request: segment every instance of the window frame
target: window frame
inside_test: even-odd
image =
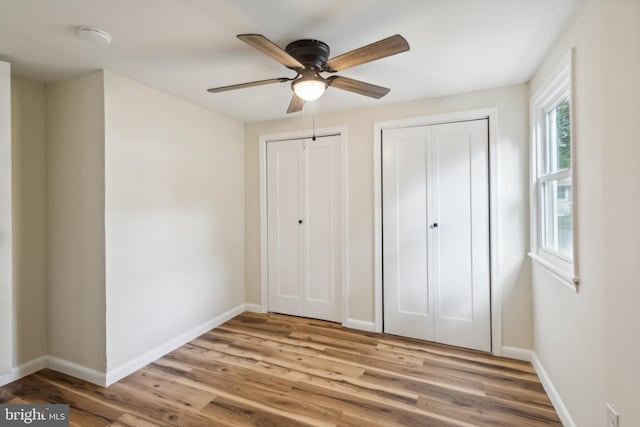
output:
[[[570,50],[558,66],[557,70],[546,83],[542,85],[532,96],[530,100],[531,122],[531,165],[530,170],[531,246],[529,254],[533,261],[552,273],[560,282],[577,292],[579,281],[577,270],[578,265],[577,236],[576,172],[575,151],[576,141],[573,78],[574,48]],[[571,192],[570,197],[572,209],[572,244],[573,254],[571,258],[559,253],[548,249],[543,246],[544,218],[543,187],[544,183],[557,182],[567,178],[571,179]],[[548,142],[547,114],[554,109],[568,97],[569,106],[571,139],[570,148],[571,161],[570,167],[552,172],[547,171]]]

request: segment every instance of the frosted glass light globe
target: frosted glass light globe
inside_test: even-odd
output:
[[[324,92],[326,88],[325,82],[317,80],[306,80],[302,79],[294,84],[294,91],[297,96],[302,99],[306,101],[312,101],[318,99]]]

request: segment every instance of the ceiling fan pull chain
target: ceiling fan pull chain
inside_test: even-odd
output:
[[[302,116],[302,138],[305,138],[306,132],[305,126],[306,122],[306,110],[304,107],[304,101],[303,101]]]
[[[316,115],[314,111],[313,116],[312,127],[313,125],[312,132],[312,141],[316,141],[315,126],[315,121]]]

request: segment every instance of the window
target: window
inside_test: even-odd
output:
[[[561,69],[549,83],[536,92],[531,101],[532,121],[532,178],[531,193],[532,219],[531,258],[550,270],[565,283],[574,288],[577,282],[575,267],[574,224],[574,180],[573,161],[574,139],[572,125],[571,55],[562,62]]]

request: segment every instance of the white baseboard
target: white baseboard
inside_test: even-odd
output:
[[[264,310],[263,310],[262,306],[258,304],[252,304],[246,303],[245,306],[245,311],[249,312],[258,313],[265,313],[268,311]]]
[[[100,386],[105,386],[105,373],[87,367],[67,360],[52,356],[46,356],[46,367],[53,370],[75,377]]]
[[[108,386],[127,376],[189,342],[216,327],[238,315],[245,311],[247,305],[243,303],[236,307],[202,324],[139,356],[107,372],[105,386]]]
[[[375,322],[371,322],[354,319],[347,319],[343,324],[344,327],[365,331],[370,332],[376,332]]]
[[[502,346],[502,352],[501,357],[509,358],[524,361],[531,362],[533,357],[533,351],[528,349],[506,346]]]
[[[0,386],[3,386],[17,380],[43,369],[47,366],[47,356],[43,356],[38,358],[22,364],[18,366],[13,368],[9,373],[0,376]]]
[[[531,362],[543,386],[562,422],[564,427],[575,427],[576,425],[572,418],[561,397],[534,351],[516,347],[502,346],[502,356],[508,358]]]
[[[532,353],[531,362],[537,373],[539,378],[557,413],[564,427],[576,427],[576,424],[573,420],[559,393],[553,384],[549,376],[534,351]]]
[[[106,373],[101,372],[70,361],[53,356],[43,356],[14,368],[7,374],[0,376],[0,386],[5,385],[45,368],[51,369],[98,385],[106,387],[134,372],[172,351],[245,311],[252,311],[257,307],[259,312],[260,306],[249,304],[240,304],[240,305],[155,348],[132,360]]]
[[[46,355],[20,365],[12,369],[10,373],[6,374],[0,378],[0,387],[25,377],[46,368],[70,375],[97,385],[104,386],[105,380],[105,374],[96,370],[62,359],[52,356]]]

